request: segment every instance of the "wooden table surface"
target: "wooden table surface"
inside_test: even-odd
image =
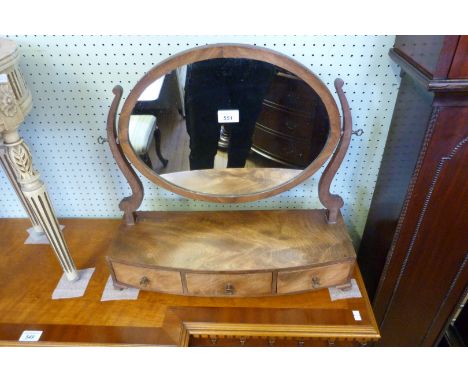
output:
[[[24,245],[30,223],[27,219],[0,219],[0,345],[19,345],[18,339],[24,330],[43,330],[40,341],[31,345],[62,344],[71,345],[94,344],[117,345],[160,345],[187,346],[191,338],[236,337],[315,339],[352,339],[364,342],[379,340],[379,333],[359,270],[355,269],[355,276],[363,297],[331,302],[328,289],[302,294],[257,298],[215,298],[179,296],[141,291],[137,300],[114,301],[100,302],[102,293],[109,276],[109,271],[103,255],[110,240],[122,222],[116,219],[61,219],[60,223],[65,225],[64,234],[78,269],[96,267],[83,297],[70,299],[52,300],[51,296],[62,274],[61,269],[49,245]],[[357,322],[354,318],[352,311],[359,311],[363,320]]]

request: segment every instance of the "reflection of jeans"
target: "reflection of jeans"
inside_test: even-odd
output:
[[[213,168],[220,134],[220,125],[217,118],[217,110],[234,109],[239,110],[239,123],[231,123],[228,151],[228,167],[244,167],[252,142],[252,137],[257,119],[262,107],[263,100],[276,71],[273,65],[260,61],[244,59],[213,59],[199,62],[188,65],[185,89],[185,99],[187,131],[190,137],[190,170]]]

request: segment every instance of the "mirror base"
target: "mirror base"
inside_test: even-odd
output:
[[[328,224],[325,210],[289,210],[285,211],[221,211],[199,212],[137,212],[138,224],[130,228],[123,224],[107,249],[107,258],[116,287],[130,286],[146,290],[172,294],[217,297],[242,297],[269,296],[296,293],[349,284],[355,262],[356,255],[341,215],[333,225]]]

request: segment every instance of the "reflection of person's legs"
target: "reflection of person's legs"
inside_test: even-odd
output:
[[[214,160],[217,150],[217,145],[219,137],[219,127],[216,120],[211,119],[206,109],[206,100],[202,97],[197,97],[185,103],[186,107],[186,119],[187,131],[190,137],[190,154],[189,158],[191,170],[202,169],[214,168]]]
[[[186,119],[187,131],[190,137],[190,170],[213,168],[218,146],[220,131],[220,126],[217,120],[217,111],[225,107],[227,95],[223,77],[219,75],[217,68],[219,64],[216,60],[210,60],[193,64],[188,67],[185,94]]]
[[[231,100],[234,107],[239,109],[240,120],[238,124],[232,126],[228,150],[228,167],[244,167],[252,144],[252,138],[257,120],[262,108],[263,101],[273,78],[276,72],[273,65],[261,62],[249,60],[242,64],[242,69],[231,88]]]
[[[245,106],[240,108],[240,122],[231,126],[229,139],[228,154],[228,160],[227,167],[232,168],[237,168],[244,167],[251,148],[253,132],[255,127],[255,120],[252,124],[249,120],[249,123],[246,122],[247,117],[243,117],[248,111]]]

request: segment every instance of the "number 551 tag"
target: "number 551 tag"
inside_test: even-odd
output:
[[[239,110],[218,110],[218,123],[238,123],[239,121]]]

